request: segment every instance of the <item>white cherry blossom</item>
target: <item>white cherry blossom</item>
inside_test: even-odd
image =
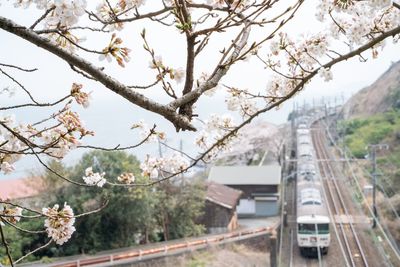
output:
[[[88,185],[94,186],[103,187],[106,182],[107,182],[105,178],[104,179],[105,173],[105,172],[100,173],[96,172],[93,171],[92,167],[88,167],[85,171],[85,176],[83,176],[83,178],[84,182]]]
[[[327,82],[333,79],[333,77],[332,73],[330,69],[322,68],[318,71],[318,72],[321,77],[324,78],[324,81]]]
[[[117,178],[118,181],[122,183],[129,184],[130,184],[134,183],[135,179],[135,177],[133,173],[125,173],[127,172],[120,174]]]
[[[14,224],[20,221],[22,214],[23,209],[19,207],[10,208],[5,206],[5,207],[2,208],[2,211],[0,211],[0,215],[7,215],[3,217],[1,218],[4,219],[10,223]]]
[[[51,237],[56,244],[61,245],[68,241],[71,237],[73,233],[76,230],[74,226],[75,220],[74,214],[72,208],[64,202],[64,206],[60,211],[58,203],[54,205],[53,208],[43,208],[42,212],[46,217],[44,224],[48,237]]]

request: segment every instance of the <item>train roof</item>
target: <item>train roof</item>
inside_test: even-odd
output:
[[[315,164],[312,162],[300,162],[299,164],[298,162],[298,167],[299,171],[314,171],[315,173],[316,168]]]
[[[313,156],[313,148],[312,146],[308,144],[309,145],[299,145],[297,151],[298,149],[298,154],[300,157],[305,156]]]
[[[298,138],[298,142],[296,143],[301,144],[311,144],[311,137],[307,135],[300,135]]]
[[[310,130],[306,128],[307,129],[297,129],[297,135],[310,135]]]
[[[330,223],[330,220],[328,216],[322,215],[307,215],[303,216],[298,216],[297,219],[297,223],[309,224],[318,223]]]
[[[310,204],[308,205],[303,205],[299,203],[297,203],[297,217],[308,216],[312,217],[313,216],[328,216],[328,213],[327,208],[324,202],[322,202],[321,205]]]
[[[305,188],[300,191],[300,203],[303,205],[307,205],[311,204],[320,205],[322,204],[322,200],[321,195],[319,190],[315,188]]]

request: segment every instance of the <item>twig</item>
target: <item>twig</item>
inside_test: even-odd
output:
[[[55,6],[51,7],[50,9],[46,10],[44,14],[36,21],[31,25],[29,29],[33,30],[42,20],[46,18],[48,14],[56,8]]]
[[[28,233],[31,234],[42,234],[46,232],[45,230],[35,231],[24,229],[20,227],[15,224],[12,223],[7,220],[3,219],[1,219],[1,221],[12,227],[13,227],[18,230],[22,232]],[[2,217],[1,215],[0,217]]]
[[[15,261],[15,265],[16,264],[21,261],[27,257],[48,246],[52,243],[53,240],[51,239],[44,245],[39,247],[23,256],[17,260]]]
[[[19,82],[14,78],[12,76],[5,72],[0,68],[0,72],[4,75],[6,76],[19,86],[19,87],[25,91],[25,92],[29,97],[35,104],[39,104],[33,97],[29,91]]]
[[[70,95],[68,95],[52,103],[34,103],[36,104],[30,103],[17,105],[5,107],[0,107],[0,110],[7,110],[20,108],[27,107],[45,107],[54,106],[64,101],[70,97]]]
[[[33,72],[38,70],[37,68],[29,69],[22,68],[18,66],[8,64],[0,63],[0,66],[8,67],[17,69],[22,71],[29,72]]]
[[[12,267],[14,267],[14,264],[12,258],[10,254],[9,247],[4,235],[3,230],[1,223],[0,224],[0,230],[2,242],[4,244],[6,251],[6,253]]]
[[[138,147],[144,143],[155,133],[154,131],[156,127],[154,124],[152,130],[151,128],[148,135],[142,140],[138,143],[134,145],[124,147],[120,147],[119,143],[117,146],[111,148],[107,148],[95,146],[87,145],[80,145],[76,147],[81,148],[87,148],[100,150],[107,151],[116,151],[127,150],[132,149]]]
[[[109,201],[108,198],[102,205],[102,206],[97,209],[87,212],[77,215],[74,216],[74,218],[77,218],[85,216],[96,213],[100,211],[106,207],[108,205]]]

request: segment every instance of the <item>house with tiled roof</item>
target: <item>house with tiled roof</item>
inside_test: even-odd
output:
[[[215,182],[209,181],[207,184],[206,198],[205,213],[202,219],[202,224],[204,224],[206,228],[209,233],[218,233],[230,231],[234,230],[238,227],[236,207],[239,201],[242,192],[223,185]]]
[[[31,198],[36,196],[40,194],[40,189],[42,188],[43,182],[40,177],[31,177],[27,178],[22,178],[6,179],[0,180],[0,199],[7,199],[14,200],[19,199],[19,200]]]

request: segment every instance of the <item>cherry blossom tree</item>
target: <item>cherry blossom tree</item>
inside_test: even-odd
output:
[[[139,147],[145,143],[163,143],[166,134],[156,126],[140,120],[132,128],[142,140],[127,147],[116,146],[111,148],[91,146],[85,143],[94,133],[83,125],[73,105],[80,105],[89,109],[90,93],[85,88],[85,83],[71,83],[64,97],[52,102],[45,103],[37,101],[30,88],[25,87],[13,73],[17,72],[35,75],[35,66],[21,66],[8,62],[0,62],[1,75],[20,89],[28,96],[30,102],[0,107],[7,115],[0,116],[0,168],[2,173],[12,173],[15,168],[14,164],[23,157],[34,157],[49,171],[53,171],[58,177],[78,186],[92,187],[115,186],[150,186],[183,173],[200,162],[208,162],[214,159],[218,153],[230,151],[232,143],[243,137],[241,129],[259,115],[277,107],[303,89],[318,74],[327,81],[334,79],[330,68],[355,56],[364,61],[363,52],[371,51],[375,58],[388,41],[397,43],[400,35],[400,6],[389,0],[319,0],[316,15],[324,29],[310,34],[289,35],[285,28],[298,17],[305,1],[301,0],[282,1],[272,0],[119,0],[10,0],[21,15],[34,9],[38,16],[31,25],[23,25],[4,16],[0,16],[0,28],[11,35],[18,37],[64,62],[67,70],[75,72],[88,81],[93,81],[120,96],[122,101],[127,101],[149,112],[159,115],[174,126],[178,134],[183,131],[195,131],[194,143],[198,146],[200,153],[194,154],[169,147],[171,153],[162,157],[149,154],[141,164],[142,175],[149,178],[146,183],[136,183],[133,174],[123,173],[118,177],[107,177],[107,173],[98,173],[88,168],[80,181],[71,180],[48,167],[44,158],[63,159],[72,149],[127,150]],[[41,216],[44,221],[43,226],[49,237],[49,243],[64,244],[74,232],[74,219],[83,215],[76,215],[67,203],[44,208],[40,211],[30,209],[2,199],[3,210],[0,214],[1,224],[0,228],[3,244],[7,247],[2,229],[6,225],[18,228],[18,221]],[[175,38],[181,38],[186,44],[186,50],[176,52],[185,55],[186,61],[185,66],[176,66],[174,62],[165,61],[161,52],[154,49],[149,37],[155,32],[135,26],[151,25],[161,31],[174,28],[176,32]],[[271,74],[266,79],[264,88],[239,88],[225,79],[234,66],[245,64],[254,59]],[[199,99],[211,96],[216,91],[223,91],[226,96],[224,103],[232,114],[215,114],[208,118],[195,109]],[[58,111],[39,121],[23,124],[9,114],[27,107],[57,107]],[[151,74],[151,79],[140,85],[126,82],[131,74],[123,71],[136,61],[130,54],[145,53],[148,57],[148,63],[142,65],[142,71]],[[143,47],[143,51],[132,51],[126,39],[127,33],[137,36]],[[201,72],[195,67],[201,58],[211,58],[207,72]],[[149,91],[157,92],[160,98],[150,97]],[[11,266],[22,259],[14,261],[9,254]],[[222,40],[222,46],[215,45],[215,40]],[[52,84],[46,84],[43,90],[48,90]],[[92,45],[86,47],[84,38]]]

